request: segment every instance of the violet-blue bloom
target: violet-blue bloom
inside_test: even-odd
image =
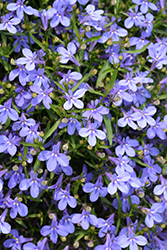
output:
[[[20,23],[21,21],[20,19],[16,17],[12,18],[13,16],[9,14],[4,15],[6,16],[1,16],[2,23],[0,23],[0,30],[5,30],[7,29],[10,33],[15,34],[17,31],[14,25],[16,25]]]
[[[70,184],[67,184],[67,186],[65,190],[61,189],[59,193],[57,195],[55,200],[57,201],[60,200],[58,204],[58,206],[59,210],[63,210],[67,207],[67,203],[70,207],[75,208],[77,206],[77,202],[75,198],[74,197],[70,195]]]
[[[131,1],[138,5],[142,5],[140,7],[141,12],[144,14],[148,12],[148,8],[153,9],[151,10],[156,11],[157,10],[157,6],[153,3],[152,3],[147,0],[133,0]]]
[[[50,226],[47,225],[42,227],[41,231],[39,232],[44,236],[46,236],[50,234],[50,240],[55,244],[56,244],[58,239],[58,235],[63,236],[67,236],[68,234],[67,230],[66,230],[65,226],[63,226],[58,224],[56,215],[55,214],[54,218],[53,218]]]
[[[125,193],[128,193],[129,189],[127,185],[124,183],[129,180],[130,176],[128,173],[124,172],[122,175],[112,174],[105,172],[107,173],[105,173],[108,178],[109,178],[111,182],[109,184],[107,190],[108,188],[108,193],[110,193],[112,195],[116,193],[118,188],[121,192]]]
[[[4,105],[1,105],[0,103],[0,123],[5,124],[8,118],[8,117],[13,121],[14,121],[18,120],[18,116],[19,117],[17,112],[16,110],[11,108],[12,100],[12,98],[11,98],[5,102]]]
[[[85,106],[84,105],[82,101],[81,100],[77,100],[82,97],[83,97],[84,93],[85,95],[86,89],[82,89],[84,88],[78,90],[74,93],[73,94],[71,90],[69,90],[69,94],[67,93],[65,93],[64,98],[68,100],[64,103],[64,105],[63,106],[65,110],[68,110],[72,108],[73,106],[73,104],[76,108],[81,109]]]
[[[105,236],[107,232],[110,232],[110,234],[115,233],[116,227],[113,225],[114,221],[114,215],[116,214],[112,213],[114,214],[111,214],[109,218],[107,220],[101,219],[103,218],[98,218],[98,226],[100,229],[98,235],[101,238]]]
[[[30,174],[30,179],[23,179],[20,184],[19,187],[20,190],[23,191],[27,191],[30,186],[30,193],[33,198],[37,198],[41,190],[45,188],[45,186],[43,186],[41,182],[42,182],[42,179],[38,178],[37,176],[38,174],[36,173],[35,175],[34,171],[31,171]]]
[[[20,197],[16,197],[13,201],[12,206],[10,212],[10,216],[12,219],[16,217],[18,212],[21,217],[25,217],[28,213],[28,209],[26,205],[22,203],[21,204],[22,198]]]
[[[4,208],[3,209],[7,208],[11,208],[13,203],[13,200],[10,198],[11,194],[12,191],[10,189],[7,194],[6,193],[5,197],[0,198],[0,208]]]
[[[128,230],[129,232],[127,237],[124,233],[124,235],[119,236],[119,246],[120,244],[121,248],[125,248],[129,246],[129,249],[132,250],[138,250],[138,245],[141,246],[145,246],[147,244],[147,240],[144,236],[138,235],[136,236],[134,232],[128,227]]]
[[[78,66],[80,66],[80,64],[74,56],[74,55],[76,52],[76,45],[72,42],[70,42],[67,46],[67,50],[63,47],[62,46],[58,47],[57,51],[61,56],[60,64],[61,63],[65,64],[70,60],[75,64]]]
[[[100,175],[97,180],[95,184],[88,182],[83,186],[83,191],[86,193],[91,193],[90,197],[90,201],[93,202],[97,201],[99,197],[100,194],[103,198],[104,197],[106,196],[108,192],[106,187],[103,187],[102,178],[102,176]]]
[[[20,86],[16,85],[16,87],[15,92],[19,94],[15,97],[15,102],[17,105],[17,106],[22,107],[23,110],[23,106],[27,100],[29,103],[32,98],[32,96],[31,92],[26,90],[25,87]]]
[[[115,151],[117,156],[122,155],[125,153],[129,156],[134,157],[135,155],[135,150],[131,147],[136,147],[140,144],[139,143],[137,140],[133,139],[130,139],[127,135],[127,137],[122,139],[123,140],[118,140],[120,144],[120,145],[116,147]]]
[[[61,122],[58,127],[61,128],[63,128],[67,126],[67,131],[69,135],[73,135],[75,132],[76,129],[79,133],[79,131],[81,128],[81,124],[77,119],[73,118],[69,118],[67,122],[65,123]]]
[[[24,36],[19,36],[21,37],[15,36],[13,37],[16,39],[13,44],[13,47],[17,44],[16,48],[13,50],[16,52],[20,52],[20,51],[22,47],[25,48],[30,48],[28,44],[29,42],[28,37]]]
[[[150,139],[152,139],[157,135],[161,140],[165,140],[166,139],[166,135],[163,129],[166,129],[167,127],[167,125],[163,122],[161,121],[160,123],[160,118],[159,116],[156,120],[156,124],[152,126],[151,125],[149,129],[148,127],[147,133],[147,137]]]
[[[151,207],[150,209],[146,208],[142,208],[142,210],[146,215],[145,222],[148,227],[151,228],[154,226],[154,221],[158,222],[159,223],[163,221],[163,217],[159,214],[162,213],[164,211],[165,207],[162,207],[161,203],[154,203]]]
[[[23,166],[21,165],[18,167],[16,164],[13,168],[13,170],[9,172],[5,175],[5,180],[9,178],[10,178],[8,183],[8,187],[11,189],[12,189],[24,179],[25,179],[25,175],[26,174],[22,173],[23,169]]]
[[[144,19],[144,17],[141,12],[138,12],[138,6],[135,7],[135,13],[130,7],[129,11],[131,11],[126,13],[130,16],[126,19],[125,20],[124,24],[126,28],[130,29],[135,23],[135,26],[142,26],[142,22]]]
[[[67,166],[69,165],[69,161],[67,156],[65,154],[61,153],[59,153],[60,147],[60,142],[58,143],[57,144],[53,146],[53,150],[51,151],[45,150],[41,152],[38,156],[38,159],[41,161],[47,161],[47,169],[50,171],[54,171],[58,163],[62,166]]]
[[[156,185],[154,188],[153,193],[156,195],[162,195],[162,193],[167,202],[167,181],[161,174],[160,176],[161,184],[160,185]]]
[[[97,98],[95,101],[91,100],[91,104],[88,104],[88,108],[92,110],[89,110],[85,111],[82,115],[83,117],[87,117],[89,119],[93,117],[96,120],[100,122],[102,122],[103,118],[102,114],[103,115],[105,115],[109,113],[109,109],[105,107],[101,106],[97,107],[97,106],[99,102],[99,101]]]
[[[148,48],[149,57],[151,57],[151,59],[147,60],[152,63],[151,70],[151,71],[155,69],[155,68],[159,69],[163,69],[162,68],[164,64],[167,65],[167,61],[166,50],[163,49],[165,48],[161,48],[158,52],[150,43],[150,46]]]
[[[67,228],[65,229],[69,232],[67,233],[72,233],[70,234],[74,233],[75,229],[75,228],[72,222],[72,215],[69,215],[66,209],[63,211],[63,216],[59,222],[59,225],[61,225],[65,227]]]
[[[137,129],[137,125],[133,122],[133,118],[132,115],[133,111],[131,110],[127,112],[125,112],[122,108],[121,110],[122,112],[124,117],[119,119],[118,122],[118,126],[121,127],[126,127],[124,126],[128,125],[135,130]]]
[[[27,71],[24,65],[18,65],[18,68],[13,70],[9,73],[9,80],[12,81],[18,76],[19,76],[19,81],[22,86],[25,86],[26,84],[29,80],[29,76]]]
[[[88,128],[81,128],[79,132],[79,135],[83,137],[87,137],[88,135],[88,141],[89,145],[93,147],[94,146],[95,146],[97,141],[96,137],[100,139],[101,140],[105,140],[106,138],[106,134],[101,130],[97,129],[97,124],[95,123],[90,123],[89,121],[88,126]]]
[[[95,6],[92,4],[88,4],[90,5],[87,5],[86,9],[85,9],[88,14],[80,21],[80,24],[82,24],[86,22],[87,21],[93,20],[95,21],[99,21],[101,19],[101,15],[105,12],[102,10],[96,10],[95,12]]]
[[[24,244],[23,249],[24,250],[49,250],[47,247],[46,249],[47,245],[46,247],[47,238],[45,237],[42,241],[38,241],[37,246],[36,245],[32,243],[28,243]],[[19,250],[21,250],[20,248]]]
[[[10,224],[4,221],[7,213],[7,209],[6,208],[0,216],[0,234],[2,232],[4,234],[9,234],[10,230],[11,232],[11,228]]]
[[[18,64],[24,65],[25,63],[25,68],[29,71],[33,70],[34,68],[35,70],[35,64],[42,64],[46,63],[42,60],[40,60],[37,58],[37,54],[36,52],[32,52],[30,49],[24,48],[22,51],[24,56],[26,57],[22,57],[16,60],[16,64],[20,65]]]
[[[157,109],[157,108],[153,106],[149,106],[148,108],[144,107],[143,110],[140,110],[133,107],[131,108],[136,112],[132,114],[132,117],[134,121],[137,121],[139,127],[141,128],[145,128],[147,124],[147,122],[150,126],[154,126],[156,123],[154,119],[151,117],[156,113]]]
[[[50,15],[49,19],[52,18],[53,18],[50,23],[50,25],[52,28],[56,27],[60,22],[63,26],[67,27],[70,26],[70,20],[66,15],[65,17],[66,12],[65,11],[65,7],[58,3],[57,4],[55,0],[53,4],[53,9],[50,9],[49,14]]]
[[[5,152],[7,150],[8,153],[12,156],[14,156],[15,155],[17,151],[17,147],[15,146],[18,146],[21,140],[22,139],[17,136],[12,136],[12,134],[9,134],[9,138],[4,135],[0,135],[0,152]]]
[[[121,250],[120,246],[119,245],[119,241],[118,243],[113,241],[113,237],[111,237],[109,233],[107,233],[106,240],[105,244],[104,245],[100,245],[96,246],[94,250],[110,250],[108,249],[113,250]]]
[[[56,200],[57,196],[59,193],[60,191],[61,193],[61,187],[63,179],[63,174],[60,174],[60,175],[56,183],[53,185],[49,187],[46,188],[49,189],[55,189],[55,191],[53,195],[53,199]]]
[[[20,116],[19,121],[15,122],[14,123],[12,127],[13,130],[16,131],[28,126],[34,126],[35,124],[35,120],[33,118],[29,118],[27,119],[24,112],[22,112],[21,117]]]
[[[27,127],[23,127],[20,131],[20,133],[19,133],[21,137],[25,137],[26,135],[26,142],[29,143],[33,143],[34,141],[34,140],[38,139],[40,142],[42,139],[39,134],[41,134],[36,130],[38,130],[39,124],[39,123],[36,124],[32,126],[31,124],[30,128]]]
[[[77,213],[73,215],[72,220],[73,223],[77,223],[81,222],[81,227],[85,230],[87,230],[89,228],[89,224],[91,224],[95,226],[97,226],[98,222],[98,220],[96,216],[92,214],[90,214],[90,211],[85,211],[87,210],[83,209],[82,214],[79,214]]]
[[[3,246],[6,248],[11,248],[12,246],[12,250],[22,250],[22,244],[27,242],[33,240],[33,238],[25,238],[25,237],[21,235],[19,237],[19,232],[17,230],[13,229],[10,232],[9,238],[10,236],[10,238],[4,241]],[[24,247],[23,248],[24,250]]]
[[[23,4],[26,1],[24,0],[17,0],[17,2],[15,3],[11,3],[7,5],[7,9],[10,11],[15,11],[16,9],[16,13],[19,19],[22,19],[24,15],[23,12],[24,12],[29,15],[32,15],[33,13],[32,7],[28,6],[28,7]]]
[[[42,84],[45,88],[47,88],[49,83],[50,83],[49,78],[45,76],[45,70],[40,68],[37,69],[39,70],[34,70],[30,72],[29,79],[29,80],[33,82],[33,85],[30,86],[31,91],[35,92],[35,91],[34,87],[39,86],[37,87],[41,87]]]
[[[49,95],[53,90],[52,86],[50,89],[48,85],[47,87],[43,89],[38,86],[33,86],[33,91],[35,91],[38,95],[34,98],[33,98],[31,102],[32,106],[36,106],[38,104],[42,101],[43,101],[43,103],[46,109],[50,109],[50,104],[52,104],[52,100],[49,96]]]
[[[129,165],[131,164],[127,164],[131,161],[130,160],[125,154],[123,157],[119,154],[118,156],[119,158],[112,157],[110,156],[108,157],[109,159],[110,160],[116,164],[116,168],[115,169],[116,173],[122,175],[120,174],[126,171],[130,173],[132,173],[134,171],[132,166]]]

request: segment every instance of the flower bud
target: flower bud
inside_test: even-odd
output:
[[[48,217],[51,219],[55,218],[55,214],[53,213],[49,213]]]
[[[13,171],[18,171],[18,169],[19,169],[17,165],[14,165],[12,168]]]
[[[8,90],[9,89],[12,87],[11,83],[8,83],[7,86]]]
[[[4,90],[2,89],[0,89],[0,94],[4,94]]]
[[[10,64],[14,66],[16,65],[16,63],[14,59],[12,57],[10,60]]]
[[[93,247],[94,245],[92,239],[89,243],[88,241],[88,245],[87,243],[88,247]]]
[[[28,165],[27,164],[24,160],[22,163],[23,168],[24,167]]]
[[[3,7],[3,3],[0,3],[0,11]]]
[[[78,241],[74,243],[73,246],[76,250],[79,246],[79,242]]]
[[[42,130],[39,135],[41,136],[39,137],[44,137],[44,132]]]
[[[36,93],[32,93],[32,97],[34,98],[38,95]]]

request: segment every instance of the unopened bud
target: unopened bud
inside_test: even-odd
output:
[[[30,154],[34,156],[35,155],[37,154],[37,151],[33,149],[31,149],[30,152]]]
[[[48,182],[47,180],[43,181],[40,183],[44,186],[46,186]]]
[[[84,183],[85,182],[85,178],[81,178],[81,182]]]
[[[89,145],[86,147],[90,150],[92,150],[93,147]]]
[[[7,48],[6,47],[6,43],[3,43],[2,46],[3,49]]]
[[[55,214],[53,213],[49,213],[48,217],[51,219],[53,219],[55,216]]]
[[[22,202],[22,198],[20,197],[18,197],[18,201],[21,202]]]
[[[75,249],[79,247],[79,242],[75,242],[73,245],[73,246]]]
[[[89,238],[86,234],[84,237],[85,240],[89,240]]]
[[[91,242],[88,242],[87,246],[88,244],[88,247],[93,247],[94,246],[93,241],[89,241]]]
[[[41,136],[39,137],[44,137],[44,132],[42,130],[39,135]]]
[[[74,195],[74,198],[77,199],[80,197],[78,195]]]
[[[155,87],[152,85],[148,85],[150,86],[146,86],[146,89],[150,91]]]
[[[62,148],[64,151],[68,150],[68,145],[69,143],[68,142],[62,146]]]
[[[22,163],[23,168],[24,167],[28,164],[24,161]]]
[[[38,95],[36,93],[32,93],[32,97],[34,98]]]
[[[0,11],[3,7],[3,3],[0,3]]]
[[[14,66],[16,65],[16,63],[14,59],[12,57],[10,60],[10,64]]]
[[[92,74],[92,76],[95,76],[97,73],[97,69],[93,69]]]
[[[153,100],[153,105],[157,106],[160,105],[160,100],[158,99],[154,101]]]
[[[85,209],[86,211],[90,212],[91,211],[91,207],[90,206],[86,206]]]
[[[80,11],[77,7],[76,12],[77,16],[80,12]]]
[[[54,44],[58,42],[59,40],[60,39],[56,36],[53,40],[53,42]]]
[[[112,40],[110,38],[107,42],[107,45],[111,46],[112,44]]]
[[[81,50],[85,50],[86,48],[86,44],[82,44],[80,47]]]
[[[69,161],[71,160],[71,156],[67,155],[69,156],[67,156]]]
[[[80,140],[79,143],[82,144],[84,143],[83,140]]]
[[[4,90],[2,89],[0,89],[0,94],[4,94]]]
[[[90,26],[86,26],[85,31],[88,32],[92,29],[91,28]]]
[[[61,237],[62,242],[65,242],[66,241],[66,237]]]
[[[104,87],[104,83],[103,82],[99,82],[98,85],[100,87]]]
[[[15,165],[11,168],[15,171],[19,171],[17,170],[19,169],[17,165]]]
[[[8,89],[12,87],[11,83],[8,83],[7,86]]]
[[[24,24],[22,24],[22,28],[25,29],[26,27],[26,25]]]
[[[43,173],[43,169],[41,168],[40,168],[36,171],[40,174],[42,174]]]

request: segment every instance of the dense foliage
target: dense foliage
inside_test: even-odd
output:
[[[36,0],[0,1],[0,35],[1,39],[0,50],[0,214],[0,249],[25,250],[66,250],[70,249],[119,250],[123,249],[138,250],[167,250],[167,233],[165,229],[167,221],[167,114],[167,16],[165,0],[134,0],[130,1],[114,0]]]

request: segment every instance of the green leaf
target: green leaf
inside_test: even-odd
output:
[[[82,44],[87,44],[89,42],[96,41],[100,39],[102,37],[100,36],[96,36],[89,38],[82,42]]]
[[[107,133],[107,137],[109,141],[109,144],[112,145],[113,135],[111,123],[111,121],[106,114],[105,116],[104,114],[103,119],[104,117],[104,122],[106,127]]]
[[[27,229],[27,227],[23,221],[21,220],[17,220],[15,219],[16,222],[20,225]]]
[[[32,143],[21,142],[22,145],[25,146],[36,147],[40,147],[38,144]]]
[[[104,72],[109,68],[111,68],[110,65],[109,61],[107,60],[104,64],[99,72],[98,77],[96,83],[96,87],[100,86],[99,85],[99,83],[101,83],[103,79],[104,79],[107,74],[107,72]]]
[[[79,241],[80,239],[84,237],[87,233],[88,232],[84,232],[82,231],[77,233],[79,234],[75,240],[75,242]]]
[[[117,76],[117,70],[114,70],[110,80],[109,85],[106,91],[105,92],[104,96],[101,101],[102,104],[103,99],[109,94],[116,80]]]
[[[140,53],[144,52],[150,44],[152,42],[150,42],[142,48],[137,50],[123,51],[120,52],[122,53],[127,53],[131,54]]]
[[[88,93],[89,91],[90,93],[102,96],[104,96],[101,92],[93,90],[94,89],[88,89]]]
[[[44,45],[34,36],[30,33],[30,35],[34,42],[46,52],[46,49]]]
[[[45,137],[44,135],[45,140],[53,134],[58,127],[59,123],[60,123],[60,119],[56,121],[56,122],[49,130],[45,135]]]
[[[36,160],[33,168],[35,173],[36,173],[38,169],[41,164],[41,163],[37,158]]]

